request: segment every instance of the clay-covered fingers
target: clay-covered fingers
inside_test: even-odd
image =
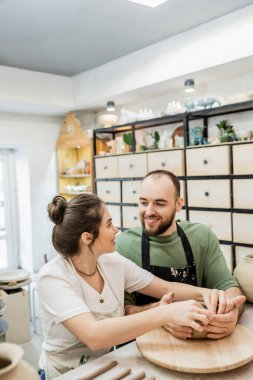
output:
[[[173,323],[169,323],[163,326],[163,327],[174,336],[180,339],[184,339],[191,338],[192,336],[192,328],[191,328],[187,326],[183,326]]]

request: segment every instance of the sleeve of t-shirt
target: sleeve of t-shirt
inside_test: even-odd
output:
[[[238,284],[236,280],[229,271],[224,256],[221,251],[218,239],[217,238],[214,233],[210,229],[209,239],[208,250],[206,254],[204,265],[204,270],[203,281],[202,286],[209,288],[217,289],[221,290],[225,290],[231,287],[238,287]]]
[[[131,293],[135,291],[137,291],[149,285],[153,279],[154,275],[140,267],[130,260],[118,254],[124,266],[125,279],[125,291],[129,293]]]
[[[75,291],[70,282],[63,278],[46,274],[39,279],[37,288],[38,289],[39,300],[43,311],[43,308],[49,313],[56,324],[60,323],[68,319],[81,314],[84,313],[90,312],[90,310],[83,300]]]

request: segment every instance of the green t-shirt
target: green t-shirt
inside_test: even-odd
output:
[[[198,286],[207,288],[225,290],[231,287],[238,286],[236,279],[231,274],[228,269],[223,255],[220,249],[219,242],[217,238],[207,225],[197,223],[193,223],[184,220],[179,222],[186,235],[191,246],[196,266],[197,280]],[[178,268],[184,268],[187,264],[185,254],[180,237],[176,231],[169,236],[162,236],[150,237],[150,264],[160,266]],[[138,227],[127,230],[116,237],[116,251],[136,263],[137,265],[142,266],[141,255],[141,243],[142,227]]]

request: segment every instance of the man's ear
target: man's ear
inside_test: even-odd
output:
[[[80,238],[82,243],[86,245],[89,245],[90,244],[92,239],[91,234],[87,232],[84,232],[82,233]]]
[[[176,211],[177,213],[181,211],[182,207],[183,207],[184,201],[183,197],[179,197],[176,202]]]

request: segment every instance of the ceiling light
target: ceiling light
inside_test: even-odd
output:
[[[195,84],[193,79],[189,79],[185,80],[184,84],[185,88],[185,92],[193,92],[195,90],[194,85]]]
[[[115,105],[114,101],[108,101],[107,104],[107,111],[110,112],[115,111]]]
[[[151,7],[156,7],[164,3],[169,0],[127,0],[129,1],[137,3],[143,5]]]

